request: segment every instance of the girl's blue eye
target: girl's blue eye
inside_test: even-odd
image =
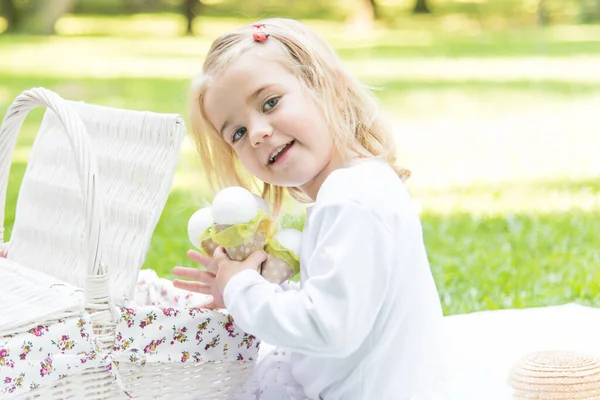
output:
[[[246,127],[242,127],[235,131],[232,137],[232,142],[235,142],[240,139],[246,134],[247,130],[247,128]]]
[[[274,97],[268,100],[267,100],[263,106],[263,111],[268,111],[275,107],[278,103],[279,99],[278,97]]]

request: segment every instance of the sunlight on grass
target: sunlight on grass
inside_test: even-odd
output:
[[[586,181],[578,187],[572,187],[568,181],[561,182],[553,181],[546,185],[541,181],[529,182],[507,183],[500,185],[473,185],[462,188],[457,188],[442,190],[414,190],[413,197],[424,212],[431,212],[442,215],[461,214],[468,213],[477,216],[498,216],[523,213],[534,214],[548,214],[575,211],[600,213],[600,180],[594,187],[591,181]]]
[[[0,42],[0,48],[3,53],[3,61],[0,65],[0,74],[66,77],[132,77],[189,78],[200,70],[204,55],[210,44],[209,40],[192,38],[164,39],[56,37],[33,43],[20,43]],[[459,59],[443,57],[396,59],[378,58],[375,50],[371,57],[358,59],[352,58],[345,60],[345,65],[360,78],[374,85],[390,79],[409,79],[416,82],[424,80],[451,81],[469,80],[475,82],[481,80],[492,80],[503,82],[526,79],[535,82],[549,80],[564,82],[600,83],[600,56],[583,56],[575,58],[538,57],[522,58],[504,58],[500,57],[481,59],[464,57]]]
[[[517,80],[600,83],[600,41],[600,28],[596,26],[574,26],[550,27],[543,31],[505,30],[501,32],[448,28],[437,20],[419,24],[416,18],[396,29],[389,29],[379,25],[369,32],[350,34],[346,25],[331,21],[304,21],[332,42],[352,72],[373,84],[392,79],[409,79],[416,82],[421,81],[494,80],[500,82],[509,82]],[[238,18],[222,19],[206,17],[196,19],[197,37],[179,37],[184,24],[181,16],[175,14],[139,15],[129,16],[66,16],[59,21],[57,29],[63,36],[35,38],[30,40],[25,36],[0,37],[0,49],[3,55],[0,73],[64,77],[135,77],[188,78],[200,69],[204,55],[215,36],[249,22]],[[450,21],[457,21],[455,15],[443,17]],[[449,25],[460,25],[458,21]]]
[[[428,95],[422,105],[424,110],[431,110],[429,114],[422,111],[415,114],[411,108],[402,108],[403,104],[413,101],[410,94],[406,99],[399,98],[397,107],[385,106],[389,111],[398,110],[393,116],[393,126],[397,134],[401,163],[414,173],[408,184],[416,189],[461,187],[488,182],[500,185],[516,182],[528,182],[547,179],[564,180],[600,177],[600,158],[597,153],[600,148],[600,137],[597,130],[597,111],[600,107],[600,95],[572,99],[556,97],[515,97],[511,96],[485,99],[485,92],[480,96],[447,96],[437,91]]]
[[[394,77],[415,80],[430,80],[447,81],[468,80],[472,81],[485,80],[495,80],[501,82],[508,82],[512,80],[527,79],[534,81],[551,80],[561,82],[577,82],[600,83],[600,57],[585,57],[560,59],[543,57],[514,59],[510,58],[480,59],[471,58],[451,59],[444,58],[432,59],[413,59],[409,60],[399,59],[395,60],[381,59],[348,60],[344,63],[354,72],[363,79],[368,79],[374,83]]]
[[[583,42],[587,41],[594,42],[598,42],[600,35],[600,25],[561,25],[552,27],[545,32],[549,40],[553,40],[571,42]]]
[[[91,16],[67,15],[59,20],[55,28],[57,33],[61,35],[90,35],[107,34],[128,37],[142,37],[173,38],[181,36],[184,32],[184,26],[185,20],[183,15],[173,14],[166,14],[152,15],[139,13],[134,15],[118,17],[97,15]]]
[[[56,27],[57,33],[66,36],[101,36],[117,38],[137,38],[182,39],[186,22],[183,15],[166,13],[156,14],[148,14],[138,13],[133,15],[110,16],[94,15],[89,16],[81,15],[66,15],[59,20]],[[250,23],[251,19],[245,20],[237,18],[219,18],[202,17],[194,19],[194,31],[198,37],[211,40],[221,33],[239,28],[243,24]],[[329,26],[326,24],[319,24],[319,26]]]
[[[439,24],[440,28],[444,31],[453,33],[476,32],[481,32],[482,30],[481,24],[476,20],[466,15],[460,14],[452,14],[444,17],[440,19]]]

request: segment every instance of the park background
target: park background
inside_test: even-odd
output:
[[[115,107],[186,114],[187,93],[191,78],[198,72],[212,40],[222,33],[260,18],[279,16],[301,19],[332,43],[347,67],[374,88],[396,132],[401,163],[413,172],[407,184],[420,212],[429,258],[446,315],[484,310],[542,306],[574,302],[600,307],[600,0],[201,0],[0,0],[0,114],[25,89],[42,85],[66,98]],[[144,268],[153,268],[166,278],[174,265],[194,265],[186,259],[188,217],[212,197],[191,139],[187,138],[168,202],[156,229]],[[16,147],[9,182],[6,225],[9,238],[19,186],[43,110],[35,110],[25,122]],[[302,226],[303,210],[289,201],[285,203],[283,225]]]

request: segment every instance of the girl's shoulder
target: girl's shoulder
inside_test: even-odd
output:
[[[316,203],[347,199],[354,200],[363,199],[370,193],[377,195],[381,195],[392,194],[389,192],[404,191],[404,186],[402,181],[387,162],[377,159],[366,159],[355,163],[345,168],[341,168],[334,171],[328,176],[322,185],[318,193]]]
[[[366,159],[345,168],[336,170],[329,175],[319,191],[315,204],[315,208],[326,207],[332,204],[338,205],[342,204],[357,203],[371,209],[376,213],[380,213],[389,217],[390,213],[396,213],[413,206],[408,193],[401,179],[387,162],[377,159]]]

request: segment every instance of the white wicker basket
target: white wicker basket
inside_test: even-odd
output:
[[[47,89],[37,88],[22,93],[9,108],[0,128],[0,219],[3,223],[10,162],[18,132],[29,110],[40,105],[48,108],[34,144],[19,193],[8,258],[0,260],[1,303],[0,327],[0,377],[5,380],[0,388],[0,397],[12,395],[20,398],[67,399],[115,399],[128,397],[141,398],[194,398],[205,399],[232,398],[236,390],[250,375],[258,345],[251,336],[231,327],[231,319],[226,314],[215,311],[182,308],[176,312],[166,311],[168,305],[150,307],[150,312],[178,318],[167,322],[180,326],[202,326],[201,321],[213,323],[212,337],[220,334],[241,340],[246,346],[238,358],[199,350],[197,342],[189,341],[184,353],[197,353],[192,361],[155,349],[137,357],[139,346],[124,347],[118,335],[130,328],[125,317],[134,306],[133,297],[139,271],[149,247],[151,236],[166,202],[178,160],[185,129],[181,116],[115,109],[67,101]],[[30,370],[40,374],[39,382],[8,374],[11,365],[26,365]],[[45,359],[46,345],[37,345],[37,341],[45,340],[44,331],[63,337],[50,342],[56,347]],[[142,346],[148,335],[142,334],[134,343]],[[3,241],[3,224],[0,228],[0,245]],[[77,341],[64,339],[77,335]]]

